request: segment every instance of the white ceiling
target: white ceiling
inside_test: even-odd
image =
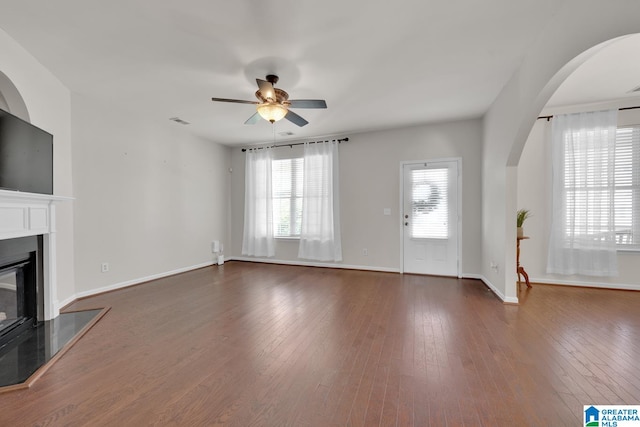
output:
[[[23,46],[74,92],[100,100],[153,120],[164,121],[176,116],[192,124],[186,128],[199,135],[227,145],[248,144],[273,141],[273,127],[263,120],[253,127],[242,123],[255,112],[253,105],[214,103],[209,100],[214,97],[254,100],[255,80],[273,72],[281,77],[277,86],[287,91],[292,99],[319,98],[327,100],[328,110],[294,110],[311,122],[302,129],[285,120],[275,123],[276,140],[312,138],[482,116],[517,67],[531,44],[565,0],[457,0],[443,1],[333,0],[313,1],[295,0],[184,0],[179,2],[163,0],[42,0],[18,1],[0,0],[0,27]],[[293,136],[280,136],[281,132],[294,132]]]

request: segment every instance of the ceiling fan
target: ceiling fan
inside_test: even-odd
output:
[[[289,96],[287,92],[274,86],[279,80],[278,76],[270,74],[266,76],[266,80],[256,79],[258,90],[254,93],[258,101],[250,101],[221,98],[212,98],[212,101],[248,104],[252,104],[256,105],[257,112],[248,119],[244,124],[255,124],[262,118],[272,123],[284,118],[301,127],[306,125],[309,122],[288,108],[327,108],[325,100],[311,100],[307,99],[295,100],[288,100]]]

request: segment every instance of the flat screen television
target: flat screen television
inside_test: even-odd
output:
[[[0,189],[45,194],[53,194],[53,136],[39,128],[5,111],[0,108]]]

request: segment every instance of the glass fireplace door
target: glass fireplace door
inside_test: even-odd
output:
[[[34,325],[36,321],[36,301],[35,276],[35,252],[27,255],[28,259],[7,264],[0,267],[0,347],[26,328]]]
[[[23,304],[19,304],[18,291],[18,275],[21,271],[21,269],[12,268],[7,271],[0,272],[0,334],[6,328],[10,327],[19,320],[19,315],[21,318],[24,313],[20,313]]]

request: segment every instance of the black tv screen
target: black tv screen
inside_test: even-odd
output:
[[[0,110],[0,189],[47,194],[53,194],[53,136],[41,129],[1,109]]]

